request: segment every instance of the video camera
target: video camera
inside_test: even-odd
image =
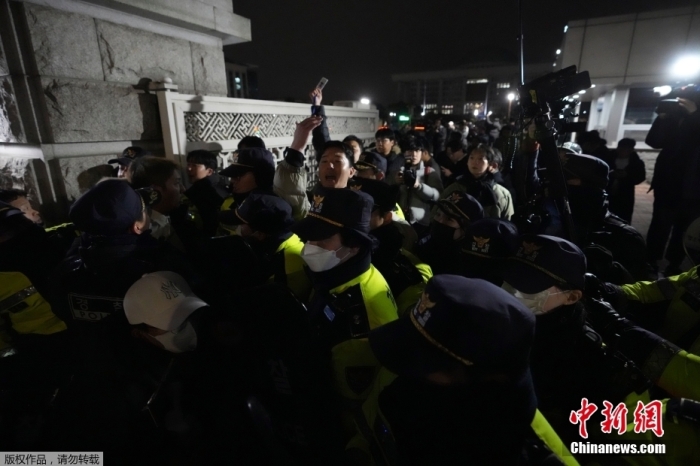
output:
[[[685,99],[690,100],[700,105],[700,86],[692,85],[687,86],[674,88],[671,93],[664,97],[667,97],[660,101],[655,111],[658,114],[666,113],[667,114],[678,114],[682,112],[679,99]]]
[[[577,73],[576,66],[572,65],[557,72],[551,73],[536,79],[522,86],[520,93],[521,103],[526,117],[533,117],[543,111],[547,112],[550,110],[547,106],[568,96],[591,87],[590,77],[588,71]]]
[[[585,124],[573,123],[568,121],[564,115],[565,111],[568,105],[566,97],[592,87],[588,71],[577,73],[576,66],[570,66],[557,72],[551,73],[536,79],[522,86],[520,92],[521,106],[525,119],[531,119],[543,113],[550,113],[552,127],[559,133],[580,132],[587,130]]]
[[[521,125],[523,131],[531,123],[535,124],[535,138],[540,145],[539,169],[547,197],[552,199],[560,216],[565,237],[573,241],[577,238],[569,203],[567,185],[563,172],[556,142],[557,134],[573,131],[580,131],[581,123],[568,124],[562,114],[567,105],[565,98],[580,91],[591,87],[589,72],[578,73],[574,65],[561,70],[538,78],[520,87]],[[512,173],[513,182],[522,186],[516,186],[516,191],[523,194],[519,197],[524,200],[521,218],[523,226],[530,229],[540,228],[549,216],[543,206],[541,196],[528,197],[523,187],[527,178],[525,164],[521,163],[519,173]],[[513,160],[509,160],[506,166],[513,167]]]

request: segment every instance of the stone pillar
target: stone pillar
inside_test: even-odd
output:
[[[604,137],[608,142],[609,145],[616,146],[617,141],[622,138],[622,126],[624,122],[624,117],[627,105],[629,94],[629,86],[618,86],[614,91],[612,98],[612,104]]]
[[[183,93],[222,96],[228,95],[222,44],[250,41],[250,22],[234,14],[231,0],[64,0],[57,2],[46,0],[0,1],[0,188],[11,186],[30,190],[33,199],[42,205],[42,214],[50,221],[64,221],[68,206],[80,193],[77,176],[89,168],[105,163],[130,145],[138,145],[157,155],[163,155],[163,143],[156,95],[149,90],[149,82],[170,78]]]

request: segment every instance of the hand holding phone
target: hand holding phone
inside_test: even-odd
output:
[[[328,79],[324,77],[323,76],[317,85],[312,92],[312,102],[314,106],[316,106],[320,105],[322,93],[321,91],[322,91],[328,82]]]

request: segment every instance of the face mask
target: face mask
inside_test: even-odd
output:
[[[502,288],[511,294],[530,310],[535,315],[541,315],[545,313],[544,306],[549,297],[552,296],[566,293],[568,291],[552,292],[548,289],[537,293],[531,294],[520,292],[507,283],[504,282]]]
[[[436,221],[431,223],[431,240],[435,245],[444,247],[449,246],[455,241],[454,236],[457,229]]]
[[[181,353],[195,350],[197,346],[197,335],[194,328],[190,322],[186,322],[185,326],[181,330],[171,331],[161,335],[153,336],[153,338],[160,342],[167,351],[174,353]]]
[[[305,244],[301,254],[302,258],[313,272],[321,272],[329,270],[337,266],[342,260],[335,253],[344,247],[342,246],[336,250],[329,250],[310,244]]]

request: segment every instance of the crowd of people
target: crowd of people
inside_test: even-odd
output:
[[[438,121],[424,133],[379,128],[370,147],[355,136],[330,141],[320,90],[315,89],[313,115],[300,122],[282,161],[277,162],[260,137],[243,137],[231,164],[221,170],[216,153],[203,150],[188,152],[185,167],[132,146],[110,163],[117,164],[114,176],[97,180],[70,207],[70,222],[47,230],[23,191],[0,191],[0,434],[6,450],[104,451],[105,464],[568,464],[697,464],[700,456],[700,300],[697,267],[660,278],[642,236],[631,225],[635,186],[646,177],[633,140],[623,139],[613,153],[595,132],[558,148],[575,229],[570,231],[549,192],[548,174],[533,130],[481,123],[448,130]],[[665,456],[576,456],[566,446],[581,440],[579,423],[572,420],[584,401],[627,406],[624,437],[589,423],[590,442],[666,443]],[[688,227],[692,212],[690,201],[667,220],[664,229]],[[665,427],[663,437],[636,427],[641,402],[650,425]],[[678,161],[688,146],[664,146],[665,157]],[[307,156],[316,156],[318,175],[307,172]],[[651,130],[653,136],[678,129],[663,118],[666,128]],[[654,188],[662,190],[664,174],[656,172]]]

